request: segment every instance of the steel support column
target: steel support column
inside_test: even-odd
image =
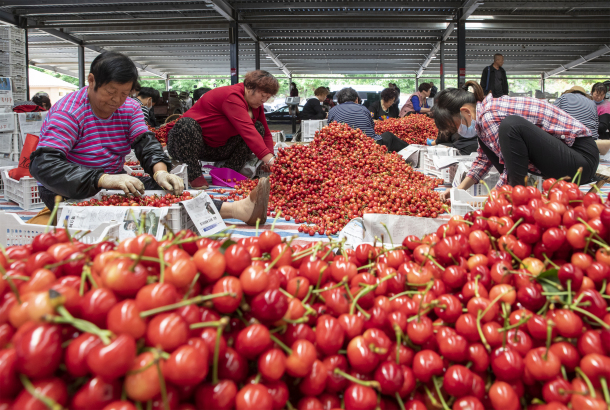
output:
[[[81,88],[85,87],[85,78],[86,74],[85,61],[85,50],[83,45],[78,45],[77,47],[78,59],[78,71],[79,87]]]
[[[545,91],[545,76],[544,74],[545,73],[541,74],[541,78],[540,82],[541,90],[544,95]]]
[[[417,92],[419,87],[419,77],[416,76],[415,79],[415,92]]]
[[[441,41],[440,50],[440,86],[439,90],[441,90],[445,89],[445,85],[444,60],[445,54],[444,56],[444,51],[445,45],[444,41]]]
[[[239,46],[238,42],[239,32],[238,24],[236,20],[232,20],[229,25],[229,32],[230,54],[230,70],[231,84],[233,85],[239,83],[239,71],[238,50]]]
[[[165,80],[166,91],[170,91],[170,76],[168,75]]]
[[[26,96],[26,100],[30,102],[30,95],[29,74],[29,56],[28,37],[28,33],[27,28],[24,28],[25,44],[25,59],[26,67],[25,74]]]
[[[466,21],[462,18],[464,11],[461,7],[457,11],[457,67],[458,83],[458,87],[462,87],[465,83],[466,71],[466,38],[465,25]]]
[[[260,62],[261,64],[260,55],[260,45],[259,41],[255,41],[254,43],[255,61],[255,70],[260,70]]]

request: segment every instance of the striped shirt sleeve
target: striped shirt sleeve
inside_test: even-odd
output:
[[[77,120],[69,113],[61,111],[55,111],[48,114],[45,120],[45,123],[41,131],[38,147],[48,147],[57,149],[67,155],[78,141],[79,133],[79,126]]]
[[[146,124],[142,110],[140,106],[134,103],[134,109],[130,124],[129,131],[129,144],[133,143],[138,136],[149,131],[148,127]]]

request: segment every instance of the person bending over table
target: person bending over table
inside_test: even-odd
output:
[[[189,184],[195,189],[203,189],[208,187],[206,180],[202,175],[200,161],[226,161],[224,167],[240,172],[253,152],[267,166],[272,166],[274,159],[274,146],[273,139],[265,118],[263,105],[269,98],[277,93],[279,86],[277,79],[267,71],[258,70],[247,73],[243,83],[216,88],[203,95],[192,108],[179,119],[169,133],[167,147],[171,157],[187,164]]]
[[[344,88],[337,93],[337,99],[339,104],[329,111],[328,122],[329,124],[333,122],[345,123],[353,129],[359,129],[377,142],[377,144],[386,146],[389,152],[397,152],[408,146],[409,144],[400,139],[390,132],[386,132],[380,135],[376,134],[374,128],[374,122],[370,112],[367,108],[362,105],[358,104],[359,98],[357,91],[352,88]]]
[[[425,114],[431,111],[427,103],[427,99],[430,95],[432,86],[428,83],[423,83],[418,86],[418,91],[410,95],[407,99],[405,104],[402,108],[399,115],[401,118],[414,113],[419,114]]]
[[[546,178],[558,178],[575,175],[578,169],[582,167],[581,183],[589,183],[594,176],[599,163],[599,151],[589,129],[557,107],[537,99],[521,97],[503,97],[495,100],[492,95],[485,96],[480,85],[474,81],[469,81],[460,89],[452,88],[441,91],[436,97],[432,115],[440,132],[457,132],[465,138],[477,136],[479,143],[478,155],[471,169],[458,188],[467,189],[482,179],[493,165],[501,175],[497,187],[508,184],[512,186],[523,185],[528,172],[541,175]],[[450,188],[443,194],[444,198],[449,198]],[[468,91],[469,86],[473,88],[474,94]]]
[[[603,83],[597,83],[592,86],[591,95],[596,106],[599,119],[599,135],[601,139],[608,140],[610,139],[610,101],[606,97],[608,90],[607,86]],[[607,149],[602,153],[604,154],[609,150]]]
[[[380,100],[373,103],[369,106],[369,110],[373,119],[378,120],[384,118],[398,118],[399,114],[398,107],[394,104],[398,97],[398,92],[393,88],[386,88],[380,92]]]
[[[133,62],[125,55],[115,52],[106,52],[96,57],[92,63],[88,77],[88,86],[63,97],[49,110],[42,127],[38,147],[31,156],[30,173],[38,182],[41,199],[50,210],[54,207],[55,196],[78,200],[96,195],[102,189],[121,190],[128,194],[144,194],[145,189],[157,190],[164,189],[176,195],[181,194],[184,188],[183,180],[167,171],[171,163],[153,133],[149,132],[139,103],[128,97],[138,80],[138,72]],[[223,218],[244,216],[256,206],[251,200],[247,199],[231,204],[214,201]],[[145,172],[153,177],[132,177],[123,172],[126,155],[133,149]]]

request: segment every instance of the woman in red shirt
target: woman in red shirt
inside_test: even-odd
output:
[[[279,82],[267,71],[258,70],[247,73],[243,83],[217,88],[206,93],[197,102],[175,125],[169,133],[167,147],[172,158],[187,164],[189,184],[196,189],[207,189],[207,183],[201,172],[200,161],[226,161],[224,166],[239,172],[253,153],[269,167],[273,162],[274,145],[271,134],[265,118],[263,104],[279,90]]]

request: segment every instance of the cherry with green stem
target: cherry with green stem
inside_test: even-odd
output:
[[[181,301],[173,304],[167,305],[141,312],[140,317],[144,318],[150,316],[160,313],[176,309],[194,304],[199,304],[204,302],[215,298],[222,297],[230,296],[235,298],[237,294],[230,292],[225,292],[221,293],[208,295],[202,295]]]

